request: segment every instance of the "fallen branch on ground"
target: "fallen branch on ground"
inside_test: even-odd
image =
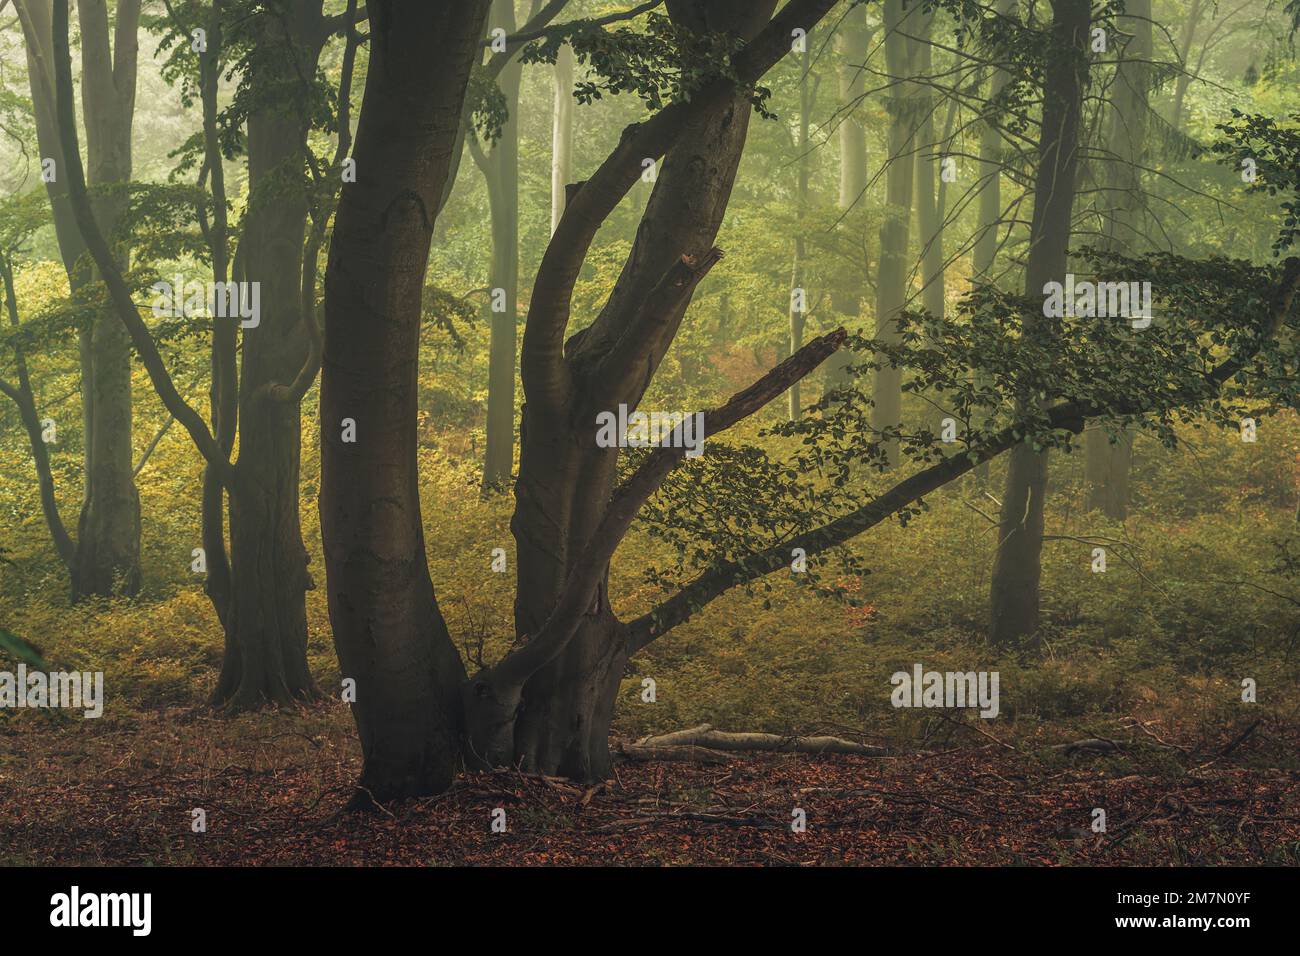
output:
[[[716,731],[708,724],[664,735],[645,737],[634,746],[658,748],[696,747],[717,751],[751,751],[823,754],[829,753],[868,756],[883,756],[887,754],[886,748],[867,745],[832,736],[804,736],[761,733],[735,733]]]

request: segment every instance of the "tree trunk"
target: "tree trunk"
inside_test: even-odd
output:
[[[94,316],[79,340],[82,374],[84,485],[74,556],[69,568],[73,600],[89,595],[136,594],[140,585],[140,504],[133,473],[131,376],[129,336],[110,309]],[[131,141],[135,94],[140,0],[125,0],[117,5],[115,23],[110,26],[106,0],[78,0],[82,56],[82,96],[86,139],[88,183],[93,187],[129,182],[132,171]],[[79,290],[93,275],[80,259],[85,247],[66,200],[66,170],[55,117],[50,3],[46,0],[22,0],[16,5],[24,31],[31,89],[41,156],[55,159],[56,181],[47,185],[54,212],[56,234],[72,292]],[[95,196],[91,202],[97,222],[104,233],[110,235],[126,204],[121,197]],[[127,263],[128,251],[120,246],[114,250],[123,268]]]
[[[1203,14],[1203,0],[1191,0],[1191,6],[1185,17],[1178,47],[1179,57],[1182,67],[1175,80],[1175,88],[1171,110],[1170,125],[1176,130],[1183,129],[1183,109],[1186,92],[1191,80],[1189,60],[1191,49],[1195,39],[1195,34]]]
[[[1002,134],[994,118],[997,114],[999,99],[1009,80],[1009,75],[1005,69],[994,68],[989,81],[988,114],[981,124],[979,146],[981,184],[978,195],[978,231],[973,250],[973,281],[977,283],[994,283],[994,267],[998,246],[998,226],[1002,218],[1001,194]],[[986,487],[989,476],[989,462],[983,462],[973,471],[978,488]],[[997,12],[1002,15],[1009,15],[1015,0],[999,0]]]
[[[866,62],[870,53],[866,6],[857,6],[846,11],[835,37],[840,60],[838,75],[839,96],[842,107],[850,110],[838,126],[840,155],[838,207],[845,212],[864,202],[868,182],[866,132],[863,123],[857,117],[866,88]],[[850,267],[833,286],[831,308],[848,327],[856,328],[860,322],[863,285],[858,272]],[[847,368],[855,361],[851,350],[840,350],[827,362],[825,380],[828,389],[847,385],[849,378]],[[859,265],[865,274],[866,262]]]
[[[925,36],[931,16],[916,6],[909,6],[902,0],[884,0],[885,51],[888,75],[895,84],[887,94],[886,107],[890,120],[887,138],[889,158],[886,170],[886,204],[879,232],[880,250],[876,296],[876,341],[892,345],[902,341],[897,319],[907,300],[909,268],[909,242],[913,197],[914,168],[913,151],[917,148],[916,137],[920,103],[908,79],[914,75],[919,44],[908,36]],[[872,427],[878,431],[895,428],[901,424],[902,370],[884,363],[876,372],[873,387]],[[898,464],[898,441],[883,441],[884,453],[890,466]]]
[[[313,77],[325,38],[320,28],[321,0],[293,0],[278,18],[268,20],[264,41],[279,54],[260,60],[248,80],[261,94],[247,124],[250,203],[243,227],[235,279],[258,285],[260,308],[257,324],[244,329],[239,385],[239,489],[230,494],[230,584],[224,616],[225,656],[212,702],[237,710],[315,698],[319,693],[308,670],[305,592],[313,587],[299,517],[301,418],[300,401],[272,399],[267,390],[295,380],[308,359],[310,309],[316,290],[302,297],[303,258],[308,204],[303,163],[309,112],[301,77]]]
[[[805,255],[802,221],[807,206],[809,182],[809,139],[811,122],[812,98],[809,81],[809,72],[812,60],[810,51],[805,51],[801,58],[796,57],[800,72],[799,94],[800,98],[799,129],[795,152],[798,158],[797,209],[798,222],[794,246],[791,284],[792,292],[789,310],[789,355],[795,354],[803,345],[807,308],[809,304],[807,291],[804,287],[803,266]],[[800,382],[794,382],[788,393],[788,416],[791,421],[798,420],[802,410]],[[799,290],[800,301],[796,303],[794,290]]]
[[[129,334],[110,308],[93,316],[89,346],[90,383],[83,383],[83,401],[89,400],[89,430],[86,437],[86,483],[77,536],[78,548],[72,576],[73,596],[137,592],[140,584],[140,504],[133,473],[131,367]],[[138,0],[119,4],[111,47],[107,0],[78,0],[83,70],[81,83],[90,187],[130,182],[132,170],[131,138],[135,96],[138,21],[140,9]],[[110,236],[126,206],[124,198],[100,196],[92,200],[96,219],[104,233]],[[125,269],[129,253],[123,246],[114,251]]]
[[[1131,36],[1123,50],[1112,89],[1112,117],[1109,144],[1114,153],[1107,163],[1107,181],[1114,206],[1107,224],[1107,247],[1118,252],[1133,252],[1145,246],[1143,224],[1145,201],[1142,191],[1142,173],[1149,108],[1150,62],[1152,54],[1151,0],[1128,0],[1125,14],[1116,19],[1121,30]],[[1101,510],[1111,520],[1123,520],[1127,515],[1132,448],[1132,431],[1122,428],[1112,441],[1105,429],[1094,427],[1086,433],[1087,508]]]
[[[664,157],[623,272],[596,322],[570,339],[565,351],[578,384],[568,408],[556,414],[525,406],[521,435],[521,460],[512,525],[518,560],[515,623],[519,643],[526,643],[549,618],[567,578],[585,556],[594,532],[604,517],[614,486],[618,449],[596,447],[595,414],[625,404],[636,407],[677,330],[690,296],[659,320],[634,373],[609,383],[597,374],[606,359],[667,274],[686,256],[698,261],[710,250],[727,205],[747,134],[751,108],[747,95],[736,91],[693,119]],[[612,614],[606,582],[601,584],[582,622],[558,656],[524,678],[517,688],[472,679],[466,697],[469,759],[488,764],[520,763],[531,770],[593,780],[609,772],[608,733],[628,651],[623,629]],[[696,29],[728,29],[748,39],[765,25],[775,4],[768,0],[757,4],[730,3],[714,8],[682,1],[669,6],[677,23]]]
[[[487,316],[490,326],[489,366],[483,491],[502,488],[512,476],[514,456],[514,421],[518,307],[518,244],[519,240],[518,161],[519,142],[518,117],[522,67],[517,57],[513,57],[497,77],[507,112],[499,138],[485,156],[484,173],[488,183],[492,230],[492,249]],[[491,23],[513,33],[515,29],[514,0],[495,0]],[[503,311],[495,309],[499,294],[503,300]]]
[[[469,75],[480,54],[487,3],[445,0],[415,4],[373,0],[368,5],[371,56],[355,143],[357,181],[343,186],[326,272],[326,328],[321,390],[322,477],[319,501],[331,623],[343,676],[357,683],[354,707],[365,763],[360,785],[377,800],[434,793],[450,785],[459,753],[461,661],[438,608],[426,563],[418,488],[417,377],[421,295],[435,216],[450,165]],[[343,441],[345,418],[355,425],[355,441]]]
[[[567,186],[573,180],[572,167],[573,161],[575,57],[571,45],[565,44],[559,50],[554,67],[554,99],[552,129],[551,229],[553,233],[564,210]]]
[[[944,214],[945,186],[942,173],[943,153],[950,130],[945,129],[941,137],[936,136],[937,126],[934,115],[939,106],[935,96],[927,88],[917,96],[919,116],[913,147],[914,153],[915,185],[921,290],[921,306],[935,319],[944,320],[946,308],[944,237]],[[920,421],[925,423],[936,435],[940,430],[942,419],[947,413],[942,392],[927,393]],[[916,75],[924,77],[932,76],[932,46],[927,42],[919,42],[916,53]],[[927,24],[927,39],[931,24]]]
[[[1030,250],[1026,268],[1025,297],[1038,301],[1048,281],[1064,281],[1076,180],[1082,97],[1089,75],[1088,31],[1090,20],[1090,0],[1054,0],[1051,33],[1052,47],[1044,77],[1043,104],[1034,207],[1030,232]],[[996,644],[1013,644],[1037,630],[1039,615],[1039,589],[1047,480],[1047,453],[1021,443],[1012,450],[999,521],[998,547],[991,579],[991,641]],[[1031,311],[1025,315],[1023,335],[1041,334],[1041,311]],[[1021,403],[1033,400],[1022,395]]]

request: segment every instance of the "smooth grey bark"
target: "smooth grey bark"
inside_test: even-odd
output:
[[[519,237],[518,172],[519,136],[518,117],[522,67],[517,57],[511,57],[496,80],[508,111],[497,141],[479,159],[487,183],[491,215],[492,249],[489,283],[492,293],[485,311],[490,329],[488,388],[483,486],[485,491],[502,488],[509,480],[513,470],[515,429],[514,420],[519,281],[518,243]],[[516,31],[514,0],[494,0],[490,16],[490,26],[504,28],[509,35]],[[504,310],[496,311],[492,299],[502,294]]]
[[[937,138],[934,113],[937,108],[933,94],[925,90],[918,97],[919,118],[915,147],[915,185],[918,239],[920,245],[921,305],[938,320],[945,317],[945,269],[943,215],[942,148],[945,144],[942,138]],[[917,53],[917,74],[928,77],[932,72],[932,47],[927,43],[919,43]]]
[[[799,126],[795,146],[798,159],[796,197],[798,222],[794,245],[791,280],[792,293],[788,316],[789,328],[789,349],[786,355],[794,355],[802,348],[809,297],[804,287],[803,264],[805,257],[805,245],[802,233],[802,220],[807,207],[809,182],[809,141],[813,93],[810,85],[811,51],[807,49],[801,56],[795,55],[800,71],[799,94]],[[787,414],[792,422],[800,417],[802,407],[800,382],[796,381],[788,391]],[[795,300],[796,292],[800,295],[801,302]]]
[[[90,595],[135,594],[140,584],[140,506],[132,459],[132,407],[129,339],[111,310],[95,315],[79,336],[82,383],[84,482],[73,555],[69,567],[73,600]],[[111,25],[106,0],[78,0],[82,58],[82,96],[87,154],[87,179],[92,188],[129,182],[132,170],[131,144],[138,52],[139,0],[125,0],[117,5],[115,21]],[[23,29],[40,156],[54,159],[56,180],[47,184],[61,256],[74,294],[92,280],[91,270],[81,255],[86,251],[67,199],[65,159],[58,135],[55,105],[51,0],[18,0],[16,6]],[[96,194],[91,206],[103,232],[110,235],[125,207],[125,198]],[[124,268],[129,250],[120,245],[113,251]]]
[[[365,758],[361,792],[374,800],[430,793],[448,786],[459,754],[475,765],[519,765],[587,778],[607,773],[609,720],[628,648],[607,597],[607,563],[638,509],[682,456],[683,449],[662,449],[616,494],[611,494],[616,449],[596,448],[595,410],[638,399],[671,342],[695,287],[721,254],[711,246],[729,195],[751,107],[747,88],[788,51],[792,27],[813,27],[835,0],[792,0],[770,26],[732,57],[739,83],[722,76],[628,130],[605,162],[573,193],[538,273],[525,333],[523,450],[514,527],[519,546],[516,649],[468,682],[436,603],[425,560],[416,469],[416,364],[421,288],[437,209],[454,152],[466,85],[487,7],[455,3],[403,4],[378,0],[370,5],[372,55],[355,151],[359,179],[344,187],[327,268],[325,353],[322,378],[322,483],[320,503],[331,619],[343,674],[356,681],[355,712]],[[642,158],[665,157],[642,229],[619,283],[595,323],[564,344],[573,284],[598,228],[640,178]],[[807,374],[843,341],[843,331],[822,337],[705,420],[718,431],[787,391],[791,376]],[[671,15],[696,28],[730,24],[743,37],[765,24],[776,1],[704,3],[669,3]],[[356,442],[343,441],[338,427],[346,417],[356,426]],[[426,51],[436,37],[444,56],[433,61]]]
[[[976,283],[992,283],[998,248],[998,227],[1002,219],[1002,198],[1001,183],[1003,146],[1002,134],[995,119],[997,106],[1010,78],[1008,71],[995,66],[991,71],[988,90],[989,115],[981,122],[979,141],[979,173],[981,180],[978,195],[978,230],[972,251],[972,281]],[[987,484],[989,476],[989,464],[981,461],[974,471],[975,481],[981,488]],[[1007,15],[1013,10],[1015,0],[998,0],[995,10],[1001,16]]]
[[[1034,207],[1030,230],[1030,246],[1025,277],[1025,297],[1037,301],[1048,281],[1064,281],[1076,185],[1083,93],[1089,78],[1090,0],[1053,0],[1049,58],[1045,71]],[[1039,622],[1039,590],[1048,468],[1047,453],[1022,444],[1012,449],[999,519],[998,545],[991,578],[991,643],[1011,645],[1034,633]],[[1041,311],[1030,310],[1024,318],[1023,335],[1034,336],[1041,327]],[[1032,401],[1027,395],[1017,400]]]
[[[911,80],[919,66],[919,43],[914,37],[926,37],[932,17],[918,5],[901,0],[885,0],[883,7],[887,72],[892,85],[884,100],[890,120],[887,137],[886,202],[879,233],[880,251],[877,277],[875,340],[884,344],[896,344],[902,340],[897,322],[899,312],[905,308],[908,296],[910,226],[913,206],[914,162],[920,116],[924,103]],[[879,431],[897,428],[901,424],[902,370],[884,363],[875,373],[872,390],[872,428]],[[891,439],[882,442],[883,453],[890,466],[898,464],[898,441]]]
[[[554,95],[552,126],[551,231],[553,235],[565,207],[567,187],[573,177],[574,110],[575,57],[571,46],[565,43],[558,52],[553,73]]]
[[[1127,0],[1125,14],[1116,18],[1119,29],[1130,36],[1118,61],[1111,97],[1111,123],[1107,144],[1112,153],[1106,167],[1107,198],[1114,204],[1107,223],[1106,246],[1116,252],[1133,251],[1145,245],[1143,228],[1144,202],[1141,167],[1145,164],[1146,137],[1149,124],[1149,96],[1152,52],[1151,0]],[[1086,433],[1087,508],[1101,510],[1109,519],[1122,521],[1127,515],[1132,454],[1132,433],[1122,428],[1112,439],[1105,429],[1093,428]]]
[[[839,210],[848,211],[864,201],[868,182],[866,129],[859,115],[866,89],[866,62],[869,57],[871,33],[868,27],[865,5],[846,10],[834,38],[839,60],[837,72],[840,108],[846,110],[837,130],[840,151],[838,204]],[[851,272],[846,272],[832,287],[831,308],[843,322],[855,326],[861,321],[861,306],[865,290],[863,281]],[[848,384],[848,367],[853,361],[852,352],[843,350],[831,357],[826,366],[825,383],[828,389]]]

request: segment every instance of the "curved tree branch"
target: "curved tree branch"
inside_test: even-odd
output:
[[[562,354],[574,286],[596,232],[643,173],[642,160],[661,158],[683,133],[689,118],[706,113],[741,85],[755,83],[790,50],[792,29],[798,27],[809,31],[835,4],[836,0],[791,0],[752,41],[735,54],[731,62],[736,79],[720,78],[707,83],[688,100],[676,101],[645,121],[625,128],[618,144],[581,188],[573,193],[547,247],[536,276],[523,337],[521,377],[528,400],[554,410],[564,405],[574,387]]]
[[[634,653],[689,618],[727,590],[788,566],[793,548],[802,548],[808,556],[839,546],[907,506],[1024,441],[1023,427],[1012,425],[1004,429],[983,444],[917,472],[863,506],[813,530],[800,534],[781,544],[736,561],[726,563],[705,572],[647,614],[627,624],[629,652]],[[1239,373],[1267,340],[1276,335],[1291,312],[1300,283],[1300,257],[1286,260],[1281,280],[1272,298],[1269,321],[1253,344],[1231,356],[1206,375],[1208,381],[1217,388]],[[1104,409],[1075,400],[1060,403],[1045,411],[1051,427],[1079,434],[1089,418],[1104,414],[1135,414],[1144,411],[1143,403],[1136,400],[1120,408]]]
[[[200,414],[180,396],[146,325],[139,315],[123,276],[95,220],[86,190],[84,169],[80,158],[73,100],[69,38],[68,0],[53,0],[53,36],[57,116],[70,202],[79,230],[107,288],[118,317],[124,324],[162,402],[188,432],[202,455],[215,468],[225,486],[233,487],[236,481],[235,468],[221,450]]]

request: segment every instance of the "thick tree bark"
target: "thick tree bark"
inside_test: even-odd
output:
[[[1131,252],[1145,246],[1143,223],[1144,202],[1141,168],[1144,163],[1145,142],[1149,121],[1150,63],[1152,52],[1151,0],[1128,0],[1125,15],[1116,18],[1120,29],[1130,36],[1121,54],[1112,91],[1111,131],[1107,144],[1114,154],[1108,157],[1106,182],[1110,190],[1105,194],[1113,205],[1107,227],[1107,247],[1118,252]],[[1087,508],[1100,510],[1112,520],[1123,520],[1127,515],[1133,434],[1125,428],[1114,439],[1103,429],[1090,429],[1086,437]]]
[[[1038,301],[1048,281],[1064,281],[1075,191],[1083,92],[1089,77],[1088,29],[1091,15],[1089,0],[1053,0],[1052,49],[1045,72],[1038,167],[1025,282],[1025,297]],[[998,544],[991,580],[991,641],[996,644],[1013,644],[1037,630],[1039,615],[1039,588],[1047,474],[1047,453],[1022,444],[1012,449],[999,521]],[[1024,320],[1024,335],[1033,336],[1041,326],[1041,313],[1029,312]]]
[[[376,799],[433,793],[449,786],[459,754],[460,690],[465,671],[437,605],[425,558],[417,476],[417,362],[421,295],[435,216],[452,160],[469,73],[478,59],[488,4],[483,0],[442,0],[417,4],[370,0],[370,58],[354,151],[358,179],[343,186],[326,272],[325,343],[321,390],[322,468],[320,506],[331,622],[343,676],[356,682],[355,714],[365,762],[360,785]],[[344,441],[345,420],[355,428],[355,441]]]

